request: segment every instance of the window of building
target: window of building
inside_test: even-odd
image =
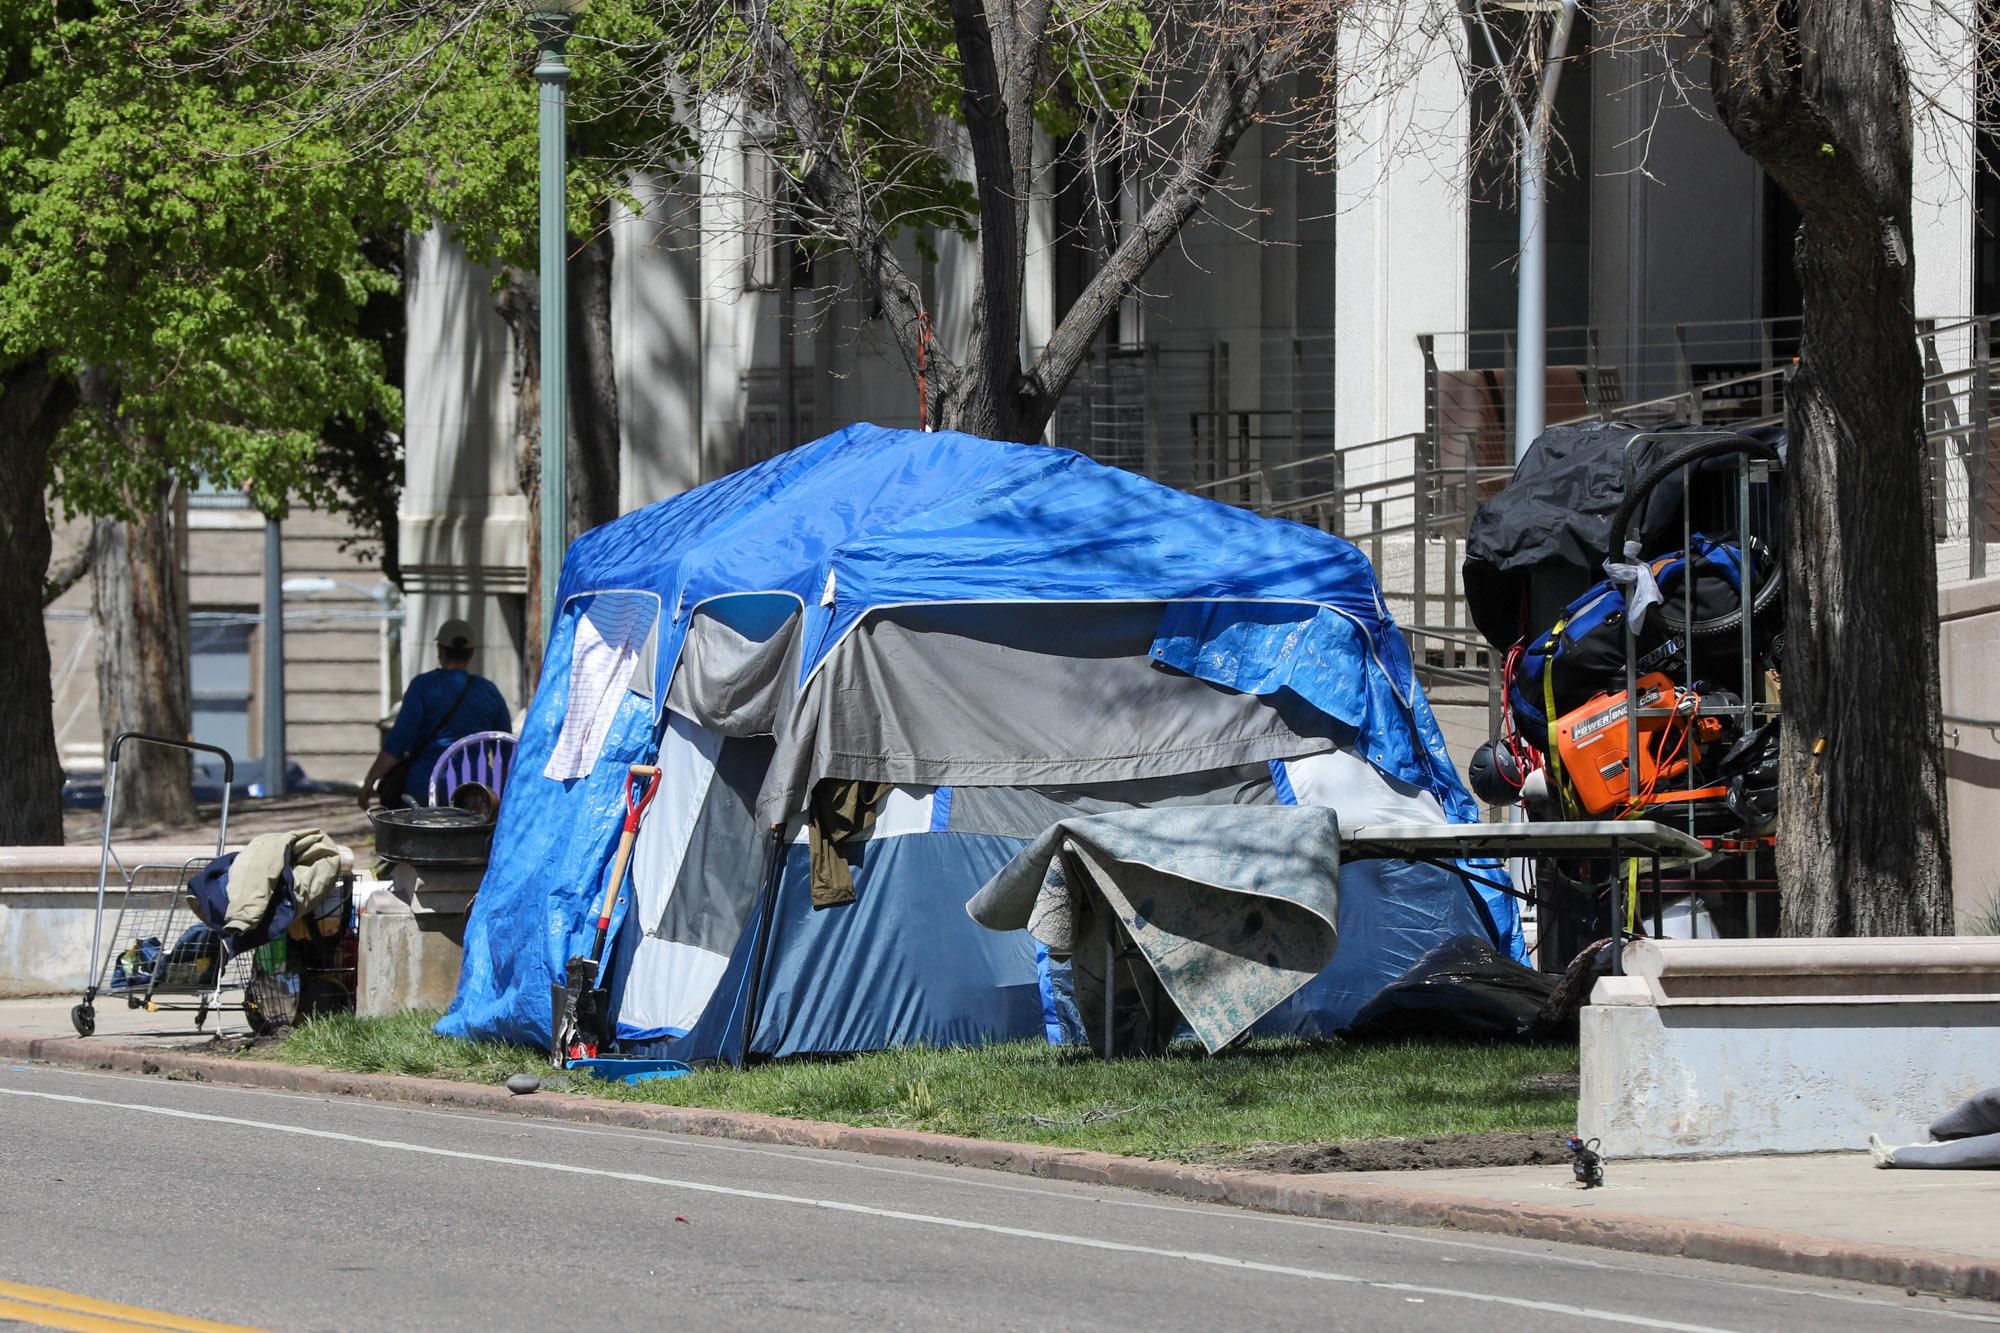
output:
[[[250,714],[252,699],[252,638],[257,619],[255,608],[207,608],[194,609],[190,615],[189,655],[193,740],[222,748],[241,761],[251,750]]]

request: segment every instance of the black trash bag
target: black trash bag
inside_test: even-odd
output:
[[[1342,1035],[1354,1039],[1427,1037],[1516,1038],[1535,1030],[1557,987],[1556,979],[1498,954],[1489,943],[1473,935],[1457,935],[1434,947],[1362,1008]]]

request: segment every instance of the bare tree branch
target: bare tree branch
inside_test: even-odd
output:
[[[837,230],[862,268],[869,287],[876,293],[908,365],[914,370],[918,361],[925,307],[922,291],[895,253],[885,227],[872,210],[837,137],[824,122],[819,103],[806,81],[795,52],[772,18],[769,0],[733,0],[735,11],[745,24],[767,75],[775,109],[803,150],[799,185]],[[928,352],[934,375],[949,375],[956,367],[934,347]]]
[[[1248,35],[1235,39],[1213,70],[1201,95],[1181,165],[1161,187],[1138,221],[1128,229],[1068,312],[1028,373],[1024,393],[1052,405],[1115,309],[1204,203],[1222,176],[1241,137],[1254,122],[1267,84],[1267,45],[1261,37]]]
[[[86,541],[51,564],[44,578],[42,604],[45,609],[90,573],[94,563],[96,552],[95,543]]]

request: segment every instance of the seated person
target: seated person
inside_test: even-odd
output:
[[[404,695],[395,721],[384,738],[384,746],[364,778],[359,799],[360,809],[368,810],[373,795],[386,806],[423,805],[428,802],[430,777],[438,760],[452,743],[475,732],[511,730],[510,711],[495,684],[469,670],[476,646],[470,626],[461,619],[446,620],[436,638],[438,669],[415,676]]]
[[[1933,1143],[1895,1147],[1885,1144],[1878,1135],[1870,1134],[1869,1143],[1877,1168],[1954,1169],[2000,1168],[2000,1086],[1980,1092],[1931,1124],[1929,1130]]]

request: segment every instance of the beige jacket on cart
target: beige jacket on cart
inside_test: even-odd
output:
[[[230,867],[227,886],[228,911],[222,926],[225,932],[246,932],[264,923],[287,866],[293,873],[293,890],[301,917],[307,916],[339,879],[342,859],[336,842],[321,829],[263,834],[249,841]]]

